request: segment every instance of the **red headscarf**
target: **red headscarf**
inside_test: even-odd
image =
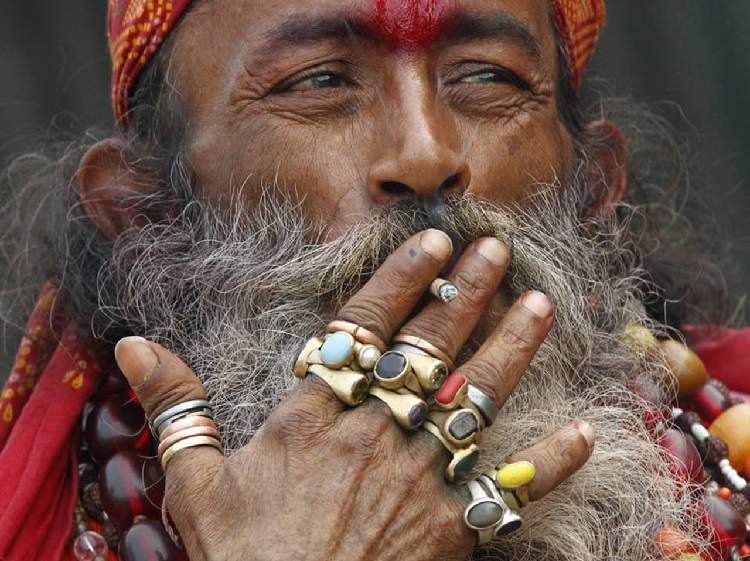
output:
[[[107,24],[111,56],[113,61],[112,92],[113,107],[117,122],[125,126],[128,121],[128,101],[139,74],[160,46],[181,15],[190,4],[190,0],[109,0]],[[585,67],[592,56],[599,31],[603,25],[605,16],[604,0],[550,0],[555,20],[566,54],[570,79],[574,88],[578,90]]]

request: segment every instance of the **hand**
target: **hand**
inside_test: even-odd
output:
[[[241,559],[378,560],[402,559],[406,550],[411,561],[466,559],[476,542],[476,534],[463,524],[463,511],[470,498],[465,486],[446,484],[443,473],[450,457],[435,437],[423,429],[409,432],[398,427],[384,403],[370,396],[361,406],[346,410],[322,380],[310,374],[282,403],[246,446],[227,459],[210,446],[191,448],[178,452],[168,464],[166,502],[192,561]],[[415,306],[452,254],[450,239],[439,231],[427,230],[407,240],[339,312],[336,318],[358,324],[389,342],[397,331],[427,340],[454,358],[497,291],[509,259],[508,249],[495,239],[480,239],[467,249],[448,278],[459,288],[460,296],[449,304],[434,300],[407,321]],[[502,407],[552,325],[553,309],[544,295],[531,292],[515,302],[472,359],[459,367],[463,374]],[[173,354],[156,344],[139,338],[126,338],[116,348],[117,361],[151,420],[170,406],[206,396],[196,375]],[[541,498],[587,461],[594,435],[589,425],[580,422],[558,429],[532,448],[515,453],[510,460],[530,459],[538,471],[528,490],[531,501]]]

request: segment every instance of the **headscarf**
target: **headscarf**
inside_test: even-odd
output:
[[[122,127],[128,124],[129,99],[140,73],[157,51],[190,4],[190,0],[109,0],[108,6],[107,27],[111,57],[113,65],[112,84],[112,99],[115,118]],[[579,89],[584,70],[593,53],[599,32],[604,23],[605,15],[604,0],[549,0],[559,35],[566,56],[569,79],[575,91]]]

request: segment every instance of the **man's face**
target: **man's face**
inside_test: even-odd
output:
[[[558,71],[554,33],[547,0],[213,0],[201,3],[185,20],[177,40],[173,72],[189,118],[188,151],[207,197],[224,205],[241,191],[251,204],[261,182],[276,183],[283,192],[302,199],[308,216],[333,238],[378,206],[408,195],[426,200],[449,193],[466,191],[504,206],[520,200],[537,184],[570,177],[572,141],[558,117],[556,90]]]

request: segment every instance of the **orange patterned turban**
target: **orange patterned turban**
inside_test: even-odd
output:
[[[114,112],[117,122],[123,126],[127,124],[128,100],[140,72],[151,58],[189,4],[191,0],[108,0],[108,12],[107,25],[111,56],[113,61],[112,94]],[[579,88],[585,67],[592,55],[599,31],[603,25],[605,15],[604,0],[550,0],[553,9],[555,20],[566,54],[570,79],[575,91]]]

